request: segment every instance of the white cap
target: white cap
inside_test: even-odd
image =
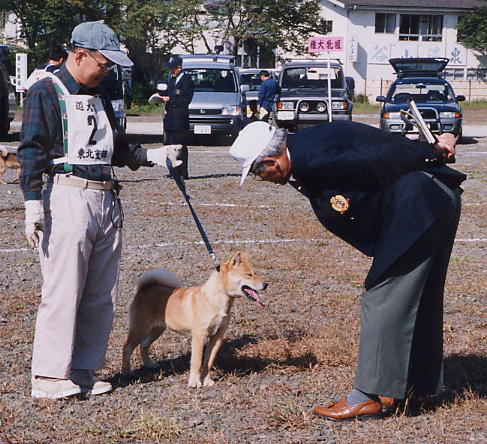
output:
[[[242,185],[249,172],[253,162],[265,150],[272,138],[276,130],[276,128],[265,122],[253,122],[244,127],[240,132],[229,151],[229,154],[233,156],[235,160],[241,164],[243,169],[240,184]]]

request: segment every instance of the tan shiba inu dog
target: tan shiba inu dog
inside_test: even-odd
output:
[[[17,169],[17,174],[16,178],[11,183],[15,183],[19,182],[20,169],[20,165],[16,158],[16,154],[7,152],[9,151],[6,148],[0,145],[0,177],[5,173],[7,168]],[[7,184],[7,182],[0,178],[0,184]]]
[[[150,360],[148,351],[151,344],[162,334],[166,327],[181,334],[191,335],[191,363],[188,387],[210,386],[214,384],[210,376],[210,371],[230,320],[230,312],[235,298],[243,296],[265,306],[258,293],[268,286],[255,274],[246,254],[238,252],[228,262],[221,265],[219,271],[213,271],[206,283],[201,286],[184,289],[175,275],[165,270],[156,269],[146,272],[139,280],[136,295],[129,309],[129,334],[123,350],[122,372],[130,372],[130,358],[135,348],[140,345],[140,353],[144,366],[157,368],[157,364]],[[203,361],[204,342],[208,337],[208,341]]]

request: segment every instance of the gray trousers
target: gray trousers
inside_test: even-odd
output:
[[[444,214],[387,272],[381,281],[362,295],[360,347],[354,387],[366,393],[404,399],[408,394],[423,395],[436,394],[441,392],[443,384],[443,297],[446,274],[460,214],[460,197],[459,190],[452,190],[438,180],[434,179],[437,185],[452,198],[450,206]]]
[[[103,368],[105,355],[114,313],[121,252],[121,229],[114,227],[120,223],[120,210],[111,191],[92,190],[50,183],[43,193],[43,197],[46,220],[39,250],[43,281],[41,302],[38,310],[33,348],[32,375],[39,376],[69,378],[70,368],[93,370]]]

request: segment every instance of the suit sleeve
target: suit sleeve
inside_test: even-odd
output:
[[[194,84],[189,76],[185,75],[178,86],[170,91],[169,96],[170,98],[169,103],[173,106],[177,108],[187,108],[191,102],[193,97],[194,91]],[[179,95],[175,92],[179,90]]]
[[[400,177],[411,172],[443,165],[443,160],[435,148],[426,143],[415,141],[365,125],[352,122],[336,122],[336,124],[317,125],[312,131],[303,130],[290,137],[291,146],[294,145],[292,158],[293,174],[297,179],[306,178],[314,183],[330,186],[337,186],[360,190],[386,188]]]

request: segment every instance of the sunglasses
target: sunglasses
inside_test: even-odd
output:
[[[92,54],[91,52],[87,51],[84,52],[89,55],[97,64],[99,68],[105,71],[109,71],[114,65],[114,63],[112,62],[102,63],[97,60]]]

